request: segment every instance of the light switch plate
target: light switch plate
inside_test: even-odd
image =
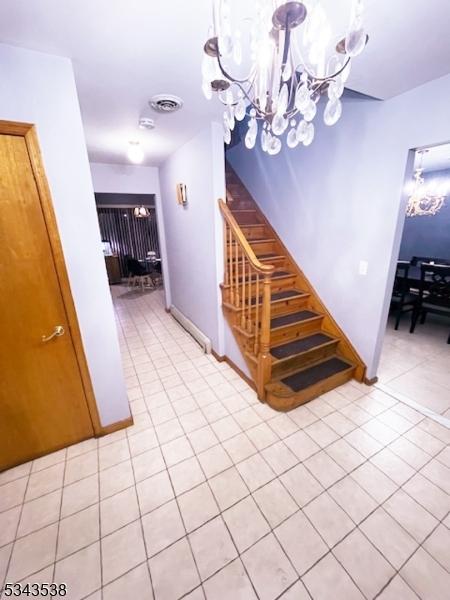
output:
[[[360,260],[359,265],[359,274],[364,276],[367,275],[368,269],[368,262],[364,260]]]

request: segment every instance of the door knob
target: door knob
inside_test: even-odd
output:
[[[55,326],[54,331],[48,336],[43,335],[42,338],[42,342],[47,342],[53,339],[53,338],[62,336],[65,332],[64,328],[62,325],[59,325]]]

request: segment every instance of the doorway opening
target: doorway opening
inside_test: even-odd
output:
[[[159,238],[154,194],[95,193],[97,211],[108,278],[110,285],[119,284],[126,284],[135,291],[138,289],[143,292],[155,289],[162,285],[162,269]]]
[[[406,170],[405,193],[407,200],[400,246],[391,298],[390,311],[385,334],[378,373],[379,382],[384,389],[400,399],[407,399],[425,412],[429,411],[450,426],[450,142],[439,145],[419,148],[412,151],[411,169]]]

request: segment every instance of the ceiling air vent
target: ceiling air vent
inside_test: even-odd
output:
[[[149,102],[151,108],[157,112],[165,114],[174,112],[180,109],[183,105],[183,101],[178,97],[173,95],[165,94],[160,94],[151,98]]]

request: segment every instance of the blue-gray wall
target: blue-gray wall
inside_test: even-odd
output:
[[[394,276],[394,265],[398,255],[406,201],[404,182],[407,166],[412,172],[411,148],[450,141],[450,123],[448,107],[450,92],[450,76],[446,76],[387,101],[364,100],[353,98],[346,99],[342,119],[335,127],[329,128],[317,121],[317,137],[310,148],[284,149],[279,156],[269,157],[257,148],[251,152],[239,144],[227,153],[228,159],[249,189],[291,253],[310,280],[333,315],[354,344],[368,367],[368,376],[373,377],[377,370]],[[360,260],[369,262],[367,275],[359,275]]]
[[[403,233],[400,250],[400,260],[409,260],[414,256],[445,258],[450,260],[450,198],[448,198],[442,208],[436,215],[428,216],[421,216],[406,218]],[[427,183],[437,179],[440,182],[445,179],[450,181],[450,169],[425,173],[424,177]]]

